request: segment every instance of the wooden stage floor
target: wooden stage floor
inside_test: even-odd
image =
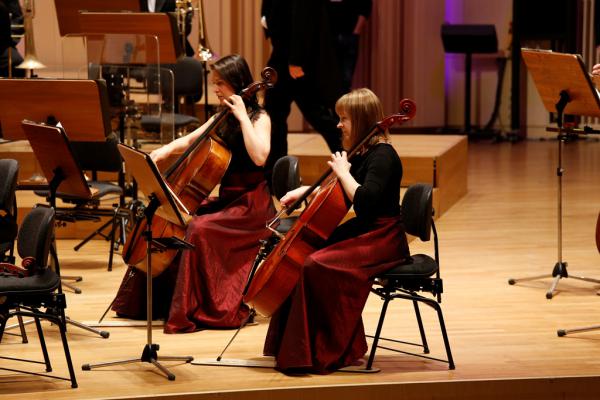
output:
[[[165,362],[177,376],[174,382],[167,381],[152,365],[139,363],[82,372],[80,365],[140,356],[146,337],[145,328],[111,328],[108,340],[70,326],[68,335],[80,388],[71,390],[68,383],[0,371],[0,398],[37,399],[73,399],[158,397],[172,399],[299,399],[307,398],[384,399],[600,399],[600,331],[557,337],[556,329],[600,324],[600,285],[563,278],[552,301],[544,298],[551,281],[547,279],[509,286],[506,278],[550,273],[557,259],[557,145],[555,141],[528,141],[514,144],[469,143],[468,193],[437,221],[445,292],[442,303],[457,369],[449,372],[445,364],[381,350],[374,365],[382,370],[374,374],[335,373],[327,376],[310,375],[290,376],[268,369],[197,366]],[[600,204],[600,141],[584,140],[567,144],[564,149],[564,192],[563,255],[571,274],[600,278],[600,256],[595,244],[595,226]],[[94,241],[77,253],[71,250],[75,241],[60,240],[59,253],[64,274],[83,274],[82,295],[68,294],[68,316],[81,321],[97,320],[119,286],[125,266],[117,261],[114,272],[106,272],[106,242]],[[216,357],[234,331],[202,331],[193,334],[165,335],[156,327],[153,340],[161,345],[160,355],[192,355],[197,358]],[[250,359],[260,356],[268,321],[258,317],[258,324],[242,330],[225,358]],[[384,334],[415,341],[418,333],[411,304],[395,301],[391,306]],[[0,354],[13,357],[28,356],[42,359],[35,333],[30,329],[30,344],[21,344],[17,338],[7,335],[0,346]],[[55,374],[67,375],[57,329],[44,325]],[[433,357],[445,355],[432,309],[423,311]],[[366,330],[373,332],[381,302],[372,295],[364,312]],[[412,242],[412,252],[427,251],[430,246]],[[2,359],[0,366],[15,366]]]

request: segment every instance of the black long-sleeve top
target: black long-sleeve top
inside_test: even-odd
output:
[[[368,19],[370,17],[372,8],[372,0],[328,0],[328,8],[331,24],[332,32],[336,33],[352,33],[355,27],[359,17],[361,15]]]
[[[352,158],[350,172],[360,185],[355,192],[353,204],[356,217],[349,220],[337,227],[327,241],[325,246],[366,233],[373,229],[375,220],[380,217],[392,217],[400,215],[399,194],[403,170],[401,160],[393,147],[388,144],[380,143],[370,148],[365,154]]]
[[[403,172],[401,160],[393,147],[386,143],[381,143],[371,147],[365,154],[351,159],[352,166],[350,172],[360,185],[355,192],[353,204],[358,220],[368,223],[378,217],[393,216],[399,215],[400,211],[399,201],[401,180]]]

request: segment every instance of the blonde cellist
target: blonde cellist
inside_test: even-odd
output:
[[[276,356],[277,368],[284,371],[326,373],[352,364],[364,355],[367,349],[361,316],[372,283],[371,278],[410,256],[399,207],[399,197],[402,174],[402,164],[385,131],[372,137],[350,165],[345,151],[332,154],[329,164],[354,208],[356,217],[337,227],[324,246],[307,257],[300,272],[299,281],[289,297],[272,317],[264,348],[264,354]],[[342,131],[344,149],[350,149],[368,134],[373,126],[384,118],[381,104],[376,95],[368,89],[358,89],[343,96],[336,102],[336,111],[340,119],[338,126]],[[307,187],[301,187],[285,195],[281,200],[283,205],[291,205],[306,192]]]

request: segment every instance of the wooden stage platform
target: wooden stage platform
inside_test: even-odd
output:
[[[140,363],[81,372],[80,365],[139,356],[146,339],[145,328],[110,328],[111,338],[105,339],[70,326],[68,335],[80,388],[71,390],[68,383],[0,371],[0,399],[123,399],[146,398],[185,399],[449,399],[600,399],[600,331],[557,337],[556,329],[600,324],[600,286],[563,278],[552,301],[544,298],[551,281],[547,279],[509,286],[507,278],[550,273],[557,258],[557,180],[556,176],[557,146],[555,141],[528,141],[514,144],[469,143],[468,166],[469,191],[437,220],[445,291],[442,304],[456,366],[452,372],[442,363],[381,350],[374,364],[382,371],[374,374],[335,373],[327,376],[309,375],[291,376],[269,369],[198,366],[165,362],[177,376],[174,382],[167,381],[154,367]],[[578,141],[564,146],[564,217],[563,254],[571,274],[600,278],[600,255],[594,242],[595,226],[600,204],[600,141]],[[117,258],[114,272],[106,272],[106,243],[95,240],[77,253],[71,251],[75,241],[59,240],[59,254],[64,274],[83,274],[82,295],[67,294],[68,316],[84,322],[97,319],[115,294],[126,267]],[[169,336],[156,327],[153,340],[161,345],[159,355],[192,355],[197,358],[216,357],[234,331],[212,330]],[[265,318],[258,318],[258,324],[243,329],[225,357],[239,359],[259,358],[267,326]],[[410,341],[419,337],[411,304],[394,301],[383,334]],[[16,337],[6,336],[0,345],[0,355],[14,357],[27,356],[42,359],[36,336],[30,328],[30,344],[21,344]],[[66,375],[64,359],[56,329],[44,324],[55,374]],[[443,346],[432,310],[423,310],[432,356],[444,356]],[[373,333],[381,302],[372,295],[363,313],[366,330]],[[428,252],[431,245],[411,242],[412,252]],[[14,363],[2,360],[0,367],[14,367]]]
[[[441,215],[467,193],[467,154],[468,144],[465,136],[451,135],[392,135],[392,144],[402,158],[404,172],[401,186],[406,187],[415,182],[423,182],[432,184],[434,188],[433,202],[437,217]],[[288,134],[289,153],[299,157],[301,175],[304,184],[312,184],[327,168],[326,162],[329,158],[330,153],[324,140],[319,134]],[[13,158],[18,160],[20,165],[19,180],[26,180],[36,171],[36,163],[29,144],[25,141],[16,142],[0,144],[0,158]],[[65,239],[82,238],[102,224],[104,219],[99,223],[87,222],[75,224],[68,224],[57,229],[57,237]],[[29,191],[18,191],[19,219],[36,203],[43,202],[43,198],[34,195]],[[110,208],[115,199],[102,202],[102,206]],[[156,146],[149,145],[141,149],[148,151]]]
[[[467,193],[467,158],[468,144],[466,136],[452,135],[427,135],[399,134],[391,136],[391,142],[402,159],[403,169],[402,187],[406,187],[417,182],[433,184],[434,189],[434,208],[440,216]],[[300,165],[300,170],[304,184],[311,184],[318,179],[327,168],[326,162],[330,159],[330,152],[321,134],[288,134],[289,153],[298,156]]]

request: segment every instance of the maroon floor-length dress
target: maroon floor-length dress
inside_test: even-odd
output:
[[[168,318],[165,328],[166,333],[191,332],[205,327],[224,328],[238,328],[250,309],[242,302],[242,294],[251,266],[260,246],[259,241],[271,236],[264,223],[274,215],[274,209],[266,182],[262,181],[254,190],[246,192],[220,211],[195,216],[188,226],[186,240],[194,245],[196,249],[183,251],[180,260]]]

